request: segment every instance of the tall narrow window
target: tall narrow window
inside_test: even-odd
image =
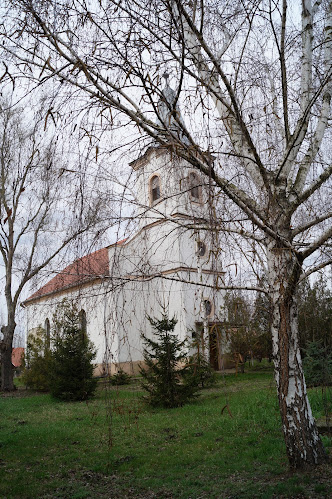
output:
[[[200,199],[200,189],[198,176],[194,173],[192,171],[189,175],[190,193],[191,196],[194,201],[199,201]]]
[[[202,257],[206,254],[206,247],[205,243],[201,241],[197,241],[196,245],[196,252],[197,256]]]
[[[44,326],[45,332],[45,349],[48,350],[50,349],[50,322],[48,318],[46,318]]]
[[[206,299],[205,299],[203,303],[204,309],[204,313],[206,318],[207,317],[211,316],[212,312],[212,302],[210,300]]]
[[[160,179],[158,175],[155,175],[151,178],[150,183],[151,203],[153,204],[161,197],[160,184]]]
[[[80,313],[79,311],[79,319],[80,327],[83,333],[86,333],[87,331],[87,324],[86,313],[84,309],[81,309]]]

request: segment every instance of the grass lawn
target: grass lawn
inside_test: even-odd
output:
[[[117,388],[100,385],[96,398],[88,403],[64,403],[53,400],[49,395],[31,393],[20,389],[12,395],[0,396],[0,498],[135,498],[213,498],[332,497],[332,466],[327,465],[309,473],[289,474],[281,429],[275,386],[271,372],[250,372],[243,375],[230,375],[220,376],[217,387],[203,391],[197,400],[181,408],[168,410],[147,408],[142,402],[142,393],[136,384]],[[320,416],[322,411],[319,388],[310,392],[315,415]],[[325,445],[332,455],[332,437],[323,436]]]

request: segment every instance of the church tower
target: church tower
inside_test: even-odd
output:
[[[139,231],[144,232],[147,245],[154,249],[145,248],[150,265],[161,265],[164,269],[187,268],[213,271],[217,272],[219,280],[222,272],[220,254],[219,239],[215,224],[214,196],[207,178],[203,175],[188,162],[178,156],[172,147],[156,145],[148,148],[144,154],[130,164],[136,173],[137,215]],[[163,96],[158,105],[160,120],[165,123],[173,134],[184,135],[178,123],[183,123],[180,111],[174,104],[176,99],[176,92],[168,85],[168,74],[165,74],[166,84],[162,92]],[[172,115],[172,111],[175,106],[177,122]]]
[[[161,147],[157,142],[155,146],[150,146],[143,155],[131,163],[132,168],[136,171],[136,187],[138,207],[137,214],[140,221],[140,228],[162,219],[171,220],[177,218],[202,220],[207,221],[209,217],[209,204],[210,198],[204,176],[188,162],[176,155],[176,148],[170,143]],[[158,109],[160,120],[174,136],[180,136],[183,143],[188,141],[181,128],[184,125],[179,108],[175,105],[176,93],[168,84],[168,74],[165,74],[166,84],[162,92],[163,96],[158,105]],[[175,107],[176,121],[173,115]]]
[[[139,297],[146,314],[158,318],[164,309],[171,318],[174,314],[178,321],[176,331],[181,339],[187,338],[191,341],[199,335],[205,338],[205,349],[212,365],[217,369],[221,367],[221,352],[218,338],[220,327],[224,321],[223,292],[216,289],[222,285],[224,275],[221,265],[219,240],[214,221],[213,197],[204,176],[188,162],[176,155],[171,148],[156,145],[148,148],[146,152],[131,164],[137,176],[136,181],[138,231],[127,243],[126,260],[131,269],[130,274],[136,281],[136,288],[140,288]],[[166,85],[162,92],[166,101],[161,101],[158,107],[161,119],[166,122],[173,133],[181,133],[178,124],[170,114],[175,98],[175,92],[170,88],[166,78]],[[214,327],[213,340],[211,340],[210,326]],[[177,108],[177,121],[181,120],[180,112]],[[136,314],[140,307],[135,306]],[[141,286],[137,283],[141,280]]]

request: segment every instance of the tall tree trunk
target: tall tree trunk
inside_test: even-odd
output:
[[[9,325],[3,326],[1,330],[3,334],[3,339],[0,344],[1,370],[1,391],[11,391],[15,390],[14,381],[13,382],[14,372],[12,362],[12,346],[14,333],[16,325],[14,320]]]
[[[316,426],[308,399],[299,345],[297,313],[297,305],[295,291],[301,272],[301,263],[292,249],[278,248],[274,242],[268,249],[269,275],[269,282],[272,294],[272,335],[275,372],[283,430],[289,462],[291,469],[308,468],[326,461],[327,457]]]

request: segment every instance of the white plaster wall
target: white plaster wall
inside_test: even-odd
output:
[[[180,267],[196,268],[200,265],[203,270],[212,270],[216,272],[222,272],[222,262],[220,252],[216,251],[219,246],[208,231],[199,230],[199,226],[196,230],[186,228],[181,222],[176,219],[173,221],[162,221],[157,224],[148,226],[144,228],[126,244],[122,247],[114,250],[114,247],[110,248],[110,259],[112,270],[114,276],[129,274],[136,275],[142,275],[166,271]],[[206,254],[202,257],[197,257],[197,240],[203,241],[206,245]]]
[[[202,296],[211,300],[214,306],[214,312],[209,318],[209,322],[220,322],[225,318],[221,307],[223,303],[223,293],[205,288],[202,295],[202,287],[180,282],[190,277],[186,271],[174,275],[179,281],[166,280],[162,278],[157,278],[151,281],[134,281],[126,283],[121,291],[117,290],[115,302],[117,312],[115,324],[119,336],[117,362],[134,362],[142,360],[143,345],[141,337],[142,332],[150,338],[153,333],[152,328],[148,320],[148,315],[159,320],[165,311],[169,318],[175,317],[178,321],[174,331],[181,340],[187,339],[191,340],[192,330],[196,330],[196,323],[203,321],[204,314],[201,305]],[[203,276],[204,284],[213,284],[212,276]]]
[[[95,284],[79,289],[69,290],[60,294],[45,297],[26,306],[28,332],[39,326],[44,327],[47,317],[50,322],[51,332],[53,323],[53,315],[58,305],[66,298],[76,304],[79,310],[84,309],[86,313],[87,323],[87,334],[97,350],[97,356],[93,363],[100,364],[104,361],[106,348],[110,342],[105,340],[110,336],[107,330],[108,303],[105,300],[105,291],[107,288],[108,282]],[[117,348],[115,342],[109,352],[109,356],[114,356]]]
[[[116,319],[116,328],[119,336],[118,347],[118,362],[134,362],[142,360],[143,344],[142,345],[141,334],[143,333],[149,337],[152,337],[152,329],[148,320],[148,316],[159,319],[164,312],[170,317],[176,316],[178,322],[175,331],[182,338],[184,334],[183,329],[183,310],[181,306],[180,293],[179,291],[180,283],[166,282],[162,279],[158,278],[152,281],[136,281],[128,282],[124,285],[123,289],[116,292],[114,300],[117,312]]]
[[[110,319],[112,323],[111,329],[117,331],[118,337],[117,358],[120,363],[142,361],[143,346],[141,339],[141,332],[151,336],[152,332],[147,316],[159,319],[164,311],[171,317],[175,316],[178,321],[175,330],[180,339],[190,338],[197,322],[202,322],[204,315],[201,304],[203,299],[210,299],[213,304],[214,313],[208,320],[212,322],[220,322],[224,320],[224,314],[222,310],[224,295],[222,291],[215,292],[215,284],[222,284],[221,265],[218,254],[213,251],[216,242],[208,231],[188,229],[177,223],[165,219],[157,223],[143,228],[129,241],[121,246],[109,248],[111,274],[114,278],[115,291],[112,295],[112,304],[113,314]],[[206,242],[207,249],[205,257],[197,257],[197,239]],[[163,277],[157,277],[161,272]],[[203,271],[214,272],[209,274]]]
[[[208,212],[207,200],[208,198],[207,189],[203,186],[201,189],[201,202],[195,202],[191,199],[188,178],[189,172],[195,172],[203,185],[205,181],[205,177],[200,175],[188,162],[170,155],[169,151],[162,151],[157,149],[152,150],[146,161],[137,169],[137,179],[136,184],[137,192],[139,224],[140,228],[161,219],[174,216],[174,214],[179,213],[190,216],[194,215],[197,217],[206,217]],[[160,178],[161,190],[161,200],[152,206],[151,205],[149,187],[149,182],[152,176],[157,174]]]

